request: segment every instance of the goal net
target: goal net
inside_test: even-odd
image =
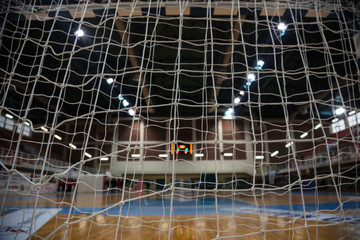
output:
[[[6,0],[0,6],[0,239],[296,239],[359,239],[359,191],[360,102],[359,59],[360,55],[359,4],[353,1],[184,1],[30,0],[26,1]]]

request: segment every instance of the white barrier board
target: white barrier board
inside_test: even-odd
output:
[[[34,223],[31,230],[30,230],[33,217],[34,209],[32,208],[25,208],[8,214],[4,216],[0,217],[0,240],[24,240],[28,238],[30,233],[31,235],[38,230],[61,210],[57,208],[40,208],[36,209],[34,217]]]

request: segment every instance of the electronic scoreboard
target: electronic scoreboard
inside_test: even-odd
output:
[[[174,154],[178,155],[185,154],[192,154],[193,152],[192,144],[178,143],[176,144],[171,144],[171,152],[172,156]]]

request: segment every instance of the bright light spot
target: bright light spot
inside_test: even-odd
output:
[[[25,122],[23,123],[27,126],[30,126],[30,123],[29,122]]]
[[[300,136],[300,138],[304,138],[309,135],[308,134],[307,132],[306,132],[304,133]]]
[[[223,155],[226,157],[232,157],[233,155],[233,153],[224,153]]]
[[[281,37],[285,35],[286,30],[288,26],[284,23],[279,23],[277,27],[278,30],[281,31],[279,38],[280,37]]]
[[[277,29],[281,31],[285,31],[287,29],[287,25],[284,23],[279,23],[277,27]]]
[[[120,101],[124,100],[124,98],[122,94],[119,94],[118,97],[119,102]]]
[[[165,158],[169,156],[166,154],[159,154],[159,157]]]
[[[129,109],[128,113],[130,116],[134,116],[135,115],[135,111],[133,109]]]
[[[334,123],[340,121],[338,120],[340,119],[336,118],[331,121]]]
[[[314,129],[316,130],[320,128],[322,125],[320,123],[316,125]]]
[[[101,157],[100,160],[103,161],[108,161],[110,159],[107,157]]]
[[[59,140],[62,140],[62,136],[61,138],[60,136],[55,134],[54,137]]]
[[[271,157],[277,156],[276,155],[280,152],[277,150],[275,151],[272,153],[271,152]]]
[[[255,156],[255,159],[261,160],[264,159],[264,156]]]
[[[9,114],[5,114],[6,117],[10,119],[13,119],[13,116]]]
[[[247,76],[248,81],[252,82],[256,80],[256,77],[254,73],[249,73]]]
[[[41,125],[40,129],[46,132],[48,132],[48,129],[46,127],[42,126]]]
[[[234,116],[234,110],[231,108],[230,108],[225,111],[225,115],[224,115],[223,119],[232,119]]]
[[[125,99],[122,101],[122,105],[125,107],[129,106],[129,102]]]
[[[350,112],[349,113],[348,115],[350,116],[355,114],[355,110],[354,110]]]
[[[84,31],[80,29],[75,32],[75,36],[80,37],[84,36]]]
[[[74,149],[78,149],[77,148],[74,144],[70,143],[69,142],[69,146]]]
[[[234,100],[235,105],[236,104],[240,103],[241,99],[238,97],[237,96]]]
[[[87,158],[92,158],[92,155],[86,152],[85,151],[85,156],[89,157]]]
[[[356,117],[354,114],[353,116],[349,116],[348,119],[349,127],[353,127],[353,126],[357,125]]]
[[[132,154],[131,157],[136,158],[140,158],[141,155],[139,154]]]
[[[242,90],[238,93],[242,96],[246,95],[244,94],[246,93]]]
[[[293,146],[293,142],[289,142],[291,143],[288,143],[284,146],[287,148],[289,148],[292,144]]]
[[[106,80],[109,85],[111,85],[114,81],[114,79],[112,78],[110,78]]]
[[[195,157],[203,157],[205,155],[201,153],[197,153],[199,154],[195,154]]]
[[[336,123],[332,124],[331,123],[332,133],[335,133],[345,130],[346,127],[345,122],[344,120],[341,120]],[[350,123],[349,124],[350,126]]]
[[[262,60],[258,60],[256,69],[262,69],[263,65],[264,67],[265,62]]]
[[[344,113],[345,111],[346,110],[342,107],[338,108],[335,110],[336,115],[340,115]]]

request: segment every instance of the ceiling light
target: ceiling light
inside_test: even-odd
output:
[[[48,129],[46,127],[42,126],[40,127],[41,129],[42,130],[46,132],[48,132]]]
[[[238,97],[237,96],[234,100],[235,105],[236,104],[240,103],[241,99]]]
[[[225,112],[224,117],[222,118],[227,119],[232,119],[234,115],[234,110],[232,108],[228,108]]]
[[[63,140],[62,139],[59,135],[55,134],[54,137],[59,140]]]
[[[322,125],[320,123],[316,125],[314,129],[316,130],[320,128]]]
[[[242,96],[246,95],[244,94],[246,93],[242,90],[238,93]]]
[[[293,145],[293,142],[290,142],[286,144],[285,147],[288,148],[292,145]]]
[[[281,31],[285,31],[287,29],[287,25],[284,23],[280,23],[277,25],[277,29]]]
[[[300,136],[300,138],[304,138],[309,135],[308,134],[307,132],[306,132],[304,133]]]
[[[120,101],[124,100],[124,98],[122,94],[119,94],[118,97],[119,102]]]
[[[252,82],[256,80],[256,77],[254,73],[249,73],[247,76],[248,81]]]
[[[277,156],[276,155],[280,152],[277,150],[275,151],[272,153],[271,152],[271,157]]]
[[[129,102],[125,99],[122,101],[122,105],[125,107],[129,106]]]
[[[201,153],[197,153],[196,155],[195,153],[195,157],[203,157],[205,155]]]
[[[340,119],[336,118],[331,121],[334,123],[340,121],[338,120]]]
[[[83,154],[89,158],[92,158],[92,155],[86,152]]]
[[[226,157],[232,157],[233,155],[233,153],[224,153],[223,155]]]
[[[134,116],[135,115],[135,111],[133,109],[129,109],[128,113],[130,116]]]
[[[256,69],[260,69],[261,70],[265,63],[263,60],[259,60],[257,61],[257,65]]]
[[[168,155],[166,154],[160,154],[157,156],[164,158],[168,157]]]
[[[6,117],[10,119],[13,119],[13,116],[9,114],[5,114]]]
[[[261,160],[264,159],[264,156],[255,156],[255,159]]]
[[[78,149],[77,148],[74,144],[70,143],[69,142],[69,146],[74,149]]]
[[[80,37],[84,36],[84,31],[80,29],[75,32],[75,36]]]
[[[139,154],[132,154],[131,157],[136,158],[140,158],[141,155]]]
[[[338,115],[339,115],[343,114],[346,110],[342,107],[339,107],[341,108],[337,108],[335,111],[335,114]]]
[[[111,85],[114,81],[114,79],[112,78],[110,78],[106,80],[109,85]]]
[[[108,161],[110,159],[107,157],[101,157],[100,160],[103,161]]]
[[[354,110],[350,112],[347,114],[350,116],[355,114],[355,110]]]

